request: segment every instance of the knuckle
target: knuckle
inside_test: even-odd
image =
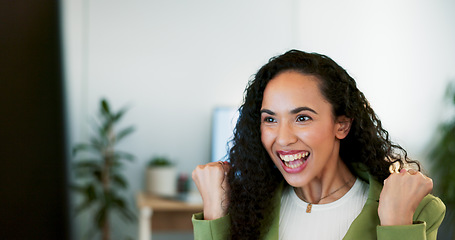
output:
[[[197,180],[199,171],[198,170],[197,168],[193,170],[192,173],[192,178],[195,182]]]
[[[433,181],[430,177],[427,181],[427,185],[432,188],[433,188]]]

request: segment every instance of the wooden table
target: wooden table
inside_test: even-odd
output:
[[[192,231],[192,224],[191,220],[192,214],[203,211],[202,204],[191,204],[181,201],[159,197],[141,192],[137,194],[137,205],[139,209],[139,240],[151,240],[151,230],[156,231]]]

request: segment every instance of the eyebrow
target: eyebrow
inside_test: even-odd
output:
[[[260,111],[261,115],[262,113],[266,113],[270,115],[276,115],[273,111],[266,109],[261,109]]]
[[[316,111],[311,108],[307,107],[299,107],[297,108],[296,108],[290,111],[291,114],[296,114],[302,111],[308,111],[312,112],[316,114],[319,114]],[[262,113],[266,113],[272,115],[277,115],[274,112],[268,109],[263,109],[259,112],[262,114]]]
[[[296,114],[302,111],[308,111],[312,112],[316,114],[318,114],[314,109],[307,107],[299,107],[297,108],[296,108],[292,110],[291,111],[292,114]]]

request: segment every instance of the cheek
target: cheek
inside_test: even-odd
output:
[[[307,131],[300,135],[301,137],[301,139],[303,139],[307,142],[313,142],[317,143],[322,141],[324,138],[324,133],[320,132],[312,131]]]
[[[267,148],[271,147],[271,145],[273,137],[271,131],[267,131],[267,129],[262,127],[261,128],[261,141],[264,147],[268,150],[270,150]]]
[[[332,141],[328,141],[331,140],[335,139],[334,133],[330,131],[331,129],[324,127],[318,127],[320,128],[316,128],[309,130],[311,131],[305,131],[298,136],[302,139],[305,139],[305,142],[319,145],[323,145]]]

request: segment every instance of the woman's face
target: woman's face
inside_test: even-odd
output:
[[[293,71],[287,71],[279,74],[270,81],[265,88],[261,110],[261,137],[262,143],[273,161],[288,183],[295,188],[304,186],[316,178],[322,178],[324,173],[336,167],[339,160],[339,140],[347,136],[351,122],[345,117],[334,118],[331,104],[323,97],[318,86],[319,80],[314,76],[306,75]]]

